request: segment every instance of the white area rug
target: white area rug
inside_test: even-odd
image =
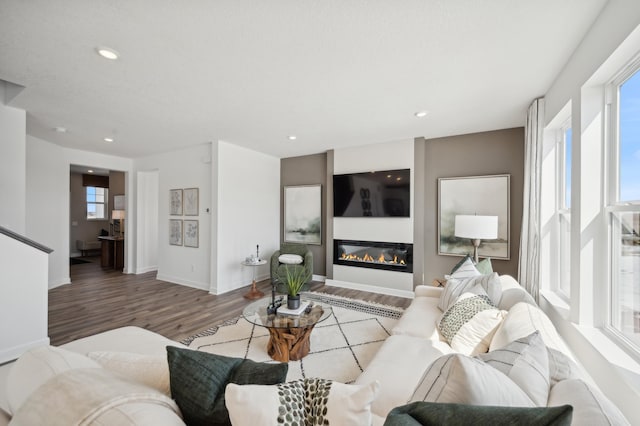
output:
[[[332,306],[333,313],[329,318],[315,326],[310,338],[310,353],[301,360],[289,362],[287,381],[303,378],[320,377],[346,383],[352,383],[367,366],[386,338],[390,335],[390,331],[404,311],[400,308],[325,294],[309,292],[304,294],[305,298],[322,302]],[[251,324],[242,317],[238,317],[189,338],[182,342],[192,348],[222,355],[250,359],[260,362],[274,362],[269,356],[266,351],[269,334],[266,328]]]

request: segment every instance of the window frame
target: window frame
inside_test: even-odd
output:
[[[605,147],[605,172],[604,211],[606,216],[607,248],[607,302],[605,306],[605,322],[602,327],[604,332],[636,360],[640,360],[640,342],[634,342],[615,326],[614,314],[618,311],[613,307],[616,302],[619,289],[617,274],[619,270],[618,258],[614,245],[620,240],[616,224],[618,213],[631,212],[640,213],[640,200],[620,201],[620,166],[619,162],[620,154],[620,110],[619,106],[621,86],[629,79],[640,72],[640,56],[638,56],[621,69],[609,82],[605,88]]]
[[[86,186],[84,191],[85,197],[85,216],[87,221],[108,221],[109,219],[108,207],[109,195],[109,189],[107,188],[91,186]],[[89,188],[99,189],[104,190],[104,202],[90,201],[88,199],[88,192]],[[104,216],[102,217],[89,217],[89,204],[94,205],[102,205],[105,207],[103,208]]]
[[[567,172],[566,168],[567,148],[567,142],[566,133],[568,129],[572,129],[572,118],[570,114],[569,116],[556,131],[557,149],[557,164],[556,168],[557,184],[557,198],[556,202],[557,228],[557,284],[555,288],[557,295],[567,303],[570,303],[571,275],[571,206],[567,206],[566,202],[567,188]],[[568,231],[568,236],[564,232]],[[565,283],[564,287],[561,283]]]

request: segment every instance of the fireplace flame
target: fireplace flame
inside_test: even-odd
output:
[[[367,262],[389,264],[406,265],[406,261],[398,258],[395,254],[392,260],[387,260],[384,255],[385,254],[380,254],[379,258],[375,258],[367,253],[362,256],[360,256],[353,254],[342,253],[339,259],[351,261]]]

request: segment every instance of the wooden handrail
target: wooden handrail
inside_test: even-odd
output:
[[[11,238],[21,242],[25,244],[35,248],[48,254],[54,251],[52,249],[47,247],[37,242],[1,226],[0,227],[0,234],[3,234]]]

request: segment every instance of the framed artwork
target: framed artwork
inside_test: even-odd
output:
[[[125,195],[115,195],[114,198],[114,205],[113,210],[126,210],[125,203],[126,198]]]
[[[169,219],[169,244],[172,245],[183,246],[183,221],[180,219]]]
[[[473,245],[469,239],[454,237],[455,215],[476,215],[498,216],[498,238],[494,240],[481,241],[478,252],[480,256],[506,260],[510,259],[510,174],[497,175],[443,178],[438,178],[438,254],[460,256],[473,253]]]
[[[170,215],[179,216],[183,214],[183,189],[170,189]]]
[[[321,234],[321,221],[322,185],[290,186],[284,187],[284,242],[290,242],[320,245],[322,241]]]
[[[184,216],[198,216],[199,212],[199,188],[189,188],[183,190],[183,198]]]
[[[184,247],[191,247],[198,248],[199,238],[199,220],[184,220]]]

